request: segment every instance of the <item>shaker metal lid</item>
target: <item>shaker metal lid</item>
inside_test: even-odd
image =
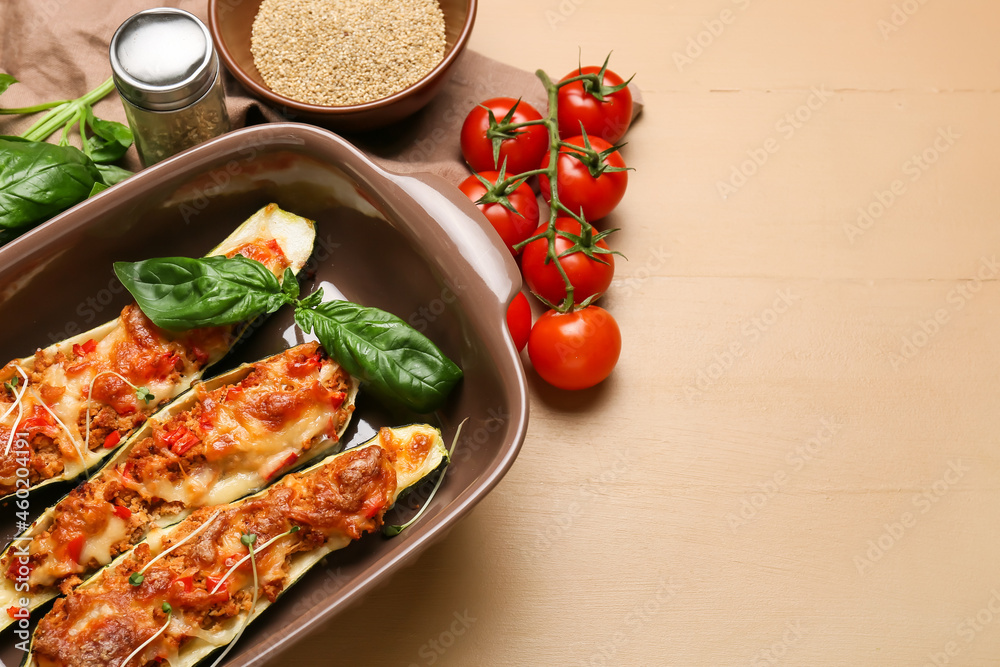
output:
[[[182,108],[198,100],[211,88],[218,74],[219,63],[208,29],[197,17],[183,10],[171,8],[156,8],[139,12],[128,19],[118,28],[111,41],[110,56],[115,84],[122,96],[137,106],[152,110],[167,111]]]

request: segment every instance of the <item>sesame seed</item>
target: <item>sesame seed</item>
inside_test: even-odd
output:
[[[371,102],[396,93],[420,80],[443,60],[446,45],[444,17],[437,0],[263,0],[252,27],[251,50],[255,65],[269,88],[279,94],[298,101],[317,105],[340,106]]]

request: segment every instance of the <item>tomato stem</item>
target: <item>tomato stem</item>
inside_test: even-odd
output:
[[[550,192],[549,202],[550,210],[547,227],[541,236],[547,240],[547,254],[546,263],[552,261],[562,277],[565,285],[565,296],[560,304],[553,304],[536,294],[544,305],[563,314],[574,310],[574,287],[560,261],[556,246],[556,221],[562,211],[581,223],[581,234],[587,234],[594,229],[582,216],[569,210],[559,199],[557,178],[559,153],[562,143],[559,133],[558,122],[558,94],[561,87],[570,83],[586,79],[596,80],[596,75],[588,74],[577,76],[555,83],[550,78],[543,70],[539,69],[536,74],[546,88],[548,99],[547,116],[542,120],[549,133],[550,141],[548,167],[534,171],[539,175],[543,174],[548,177]]]
[[[514,246],[517,250],[534,241],[545,239],[547,244],[545,263],[553,262],[565,284],[565,297],[558,305],[539,295],[534,295],[547,307],[563,314],[588,305],[591,299],[579,305],[574,304],[574,287],[565,269],[559,260],[560,256],[556,248],[557,231],[556,220],[561,215],[569,216],[580,224],[582,237],[591,238],[594,230],[593,226],[587,222],[581,212],[573,212],[560,201],[558,190],[558,165],[560,149],[566,148],[581,161],[592,159],[601,167],[603,155],[598,155],[589,145],[582,147],[563,142],[560,137],[558,123],[558,95],[561,87],[577,82],[585,82],[598,91],[602,90],[603,82],[602,74],[589,73],[567,78],[558,82],[553,82],[546,72],[540,69],[535,72],[546,90],[548,101],[546,116],[541,119],[515,123],[507,122],[509,118],[499,122],[494,121],[488,135],[491,139],[508,138],[520,128],[531,126],[545,126],[549,135],[548,166],[520,173],[499,181],[493,191],[503,193],[515,183],[533,176],[547,176],[549,184],[549,219],[545,230]],[[593,172],[595,168],[587,166]]]

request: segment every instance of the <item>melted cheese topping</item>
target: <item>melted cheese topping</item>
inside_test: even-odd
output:
[[[258,489],[299,462],[301,456],[318,456],[333,446],[351,418],[356,383],[334,362],[325,356],[316,343],[307,343],[253,365],[249,371],[233,371],[242,380],[210,391],[200,387],[190,395],[185,406],[172,406],[162,422],[155,419],[146,424],[114,467],[107,467],[71,493],[51,511],[49,524],[31,540],[29,549],[36,563],[28,581],[41,596],[71,574],[81,575],[110,562],[114,556],[144,534],[153,520],[161,525],[179,520],[200,506],[229,503]],[[140,517],[129,511],[124,519],[115,512],[115,504],[129,505],[143,513]],[[82,536],[83,547],[77,555],[68,544]]]
[[[112,548],[119,542],[127,537],[131,531],[127,523],[116,515],[112,515],[104,529],[101,533],[90,537],[84,541],[80,560],[85,563],[93,559],[101,563],[109,563],[113,559]]]
[[[140,657],[140,662],[171,654],[178,647],[176,667],[188,667],[233,639],[240,627],[266,609],[280,591],[300,578],[312,564],[358,537],[356,529],[377,530],[382,514],[402,489],[395,482],[400,467],[411,469],[414,483],[435,469],[447,457],[439,434],[429,426],[414,426],[395,437],[383,437],[389,448],[370,442],[284,479],[267,490],[222,508],[204,508],[183,522],[163,531],[163,539],[137,548],[65,598],[39,623],[34,640],[34,657],[40,664],[65,665],[58,657],[105,650],[110,657],[119,659],[138,645],[165,598],[173,606],[174,618],[162,637],[157,637]],[[227,580],[220,577],[248,552],[239,536],[252,528],[258,539],[256,554],[259,585],[263,588],[253,609],[246,609],[252,593],[253,574],[248,568],[234,570]],[[107,619],[91,615],[93,609],[109,610],[122,617],[115,636],[126,639],[113,644],[101,630]],[[144,582],[137,587],[128,583],[131,572],[145,571]],[[190,587],[174,584],[188,573],[193,573]],[[180,543],[196,531],[205,531],[200,539]],[[205,565],[206,553],[215,553],[215,565]],[[177,543],[176,549],[160,557],[160,551]],[[303,530],[289,534],[288,525],[300,526]],[[211,593],[217,581],[222,581],[218,593]]]
[[[231,347],[233,327],[204,328],[177,335],[155,327],[132,303],[125,308],[117,320],[36,353],[34,358],[11,362],[0,371],[0,383],[20,377],[16,365],[29,374],[29,389],[23,400],[23,416],[31,415],[33,406],[46,406],[55,417],[31,431],[27,439],[32,450],[30,466],[32,485],[51,479],[67,479],[77,476],[106,456],[105,439],[113,430],[120,436],[111,446],[126,439],[129,433],[157,408],[186,390],[207,365],[219,360]],[[291,263],[274,237],[241,238],[241,243],[227,252],[229,256],[239,253],[261,262],[278,277]],[[17,467],[25,467],[24,459],[16,460],[5,441],[0,444],[0,496],[14,492]],[[0,433],[25,429],[25,418],[18,422],[16,409],[0,422]],[[92,422],[105,407],[111,409],[100,426],[92,423],[88,448],[86,418],[89,404]],[[143,387],[153,395],[149,400],[138,400],[134,387]],[[1,389],[0,396],[8,405],[15,398],[9,389]],[[55,449],[46,445],[54,441]]]

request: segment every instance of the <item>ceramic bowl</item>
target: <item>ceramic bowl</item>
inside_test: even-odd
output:
[[[310,122],[338,131],[355,131],[376,129],[400,120],[414,113],[426,105],[445,84],[458,57],[466,47],[476,16],[477,0],[439,0],[445,21],[446,43],[444,59],[438,65],[420,80],[403,90],[388,97],[363,104],[343,106],[324,106],[300,102],[274,92],[264,82],[254,63],[250,47],[251,28],[262,0],[209,0],[209,27],[221,59],[232,74],[250,93],[264,101],[292,120]]]

